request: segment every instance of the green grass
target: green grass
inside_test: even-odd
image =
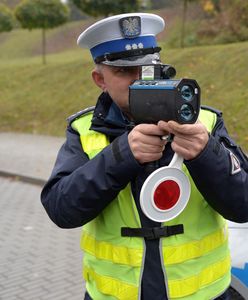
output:
[[[0,131],[14,131],[63,136],[66,126],[66,117],[88,106],[95,104],[96,98],[100,91],[91,81],[91,71],[93,64],[87,51],[78,48],[74,45],[65,51],[58,51],[47,56],[47,65],[42,65],[40,56],[35,54],[35,50],[40,42],[40,30],[30,32],[21,30],[16,31],[0,36],[0,67],[1,71],[0,82]],[[234,44],[194,47],[182,49],[167,49],[166,44],[161,43],[164,49],[162,57],[164,62],[174,65],[177,70],[177,78],[186,77],[195,78],[201,87],[202,93],[202,104],[211,105],[223,111],[228,131],[248,152],[248,110],[247,106],[248,92],[247,84],[248,80],[248,42]],[[52,40],[58,33],[57,29],[49,32],[48,38]]]
[[[9,66],[4,66],[2,69],[3,75],[0,80],[0,113],[1,117],[0,126],[0,131],[18,131],[59,135],[63,134],[65,126],[65,118],[70,114],[80,109],[85,106],[91,105],[93,93],[93,85],[90,80],[90,72],[91,64],[88,57],[88,62],[83,63],[83,59],[71,60],[71,52],[63,55],[63,60],[59,57],[49,58],[50,63],[45,66],[40,65],[40,59],[33,59],[29,62],[23,63],[18,62],[17,66],[13,65]]]

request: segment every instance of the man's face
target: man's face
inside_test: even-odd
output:
[[[93,78],[98,86],[101,87],[104,92],[108,92],[111,97],[116,104],[120,107],[122,111],[128,113],[129,111],[128,104],[129,100],[129,85],[135,80],[139,78],[139,67],[119,67],[113,66],[101,65],[100,67],[95,69],[92,74],[93,74]],[[94,72],[98,72],[98,78],[100,75],[100,83],[96,81],[96,78],[94,78]]]

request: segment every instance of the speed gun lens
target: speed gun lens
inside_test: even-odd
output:
[[[180,109],[179,113],[181,118],[185,121],[189,122],[190,121],[194,118],[194,112],[192,106],[188,104],[183,104]]]
[[[181,88],[181,92],[182,98],[186,101],[191,101],[194,95],[194,92],[191,86],[187,85],[185,85]]]
[[[154,203],[157,208],[161,210],[166,210],[170,209],[175,206],[179,199],[180,195],[180,188],[178,184],[173,180],[167,180],[165,181],[164,181],[158,185],[154,192]]]

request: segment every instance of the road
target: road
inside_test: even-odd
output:
[[[8,178],[4,178],[0,177],[0,300],[63,300],[65,299],[82,300],[84,292],[81,263],[82,259],[82,253],[79,247],[80,233],[80,229],[60,229],[50,221],[43,208],[40,201],[40,196],[41,186],[26,183]]]

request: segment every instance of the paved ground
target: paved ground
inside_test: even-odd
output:
[[[47,179],[53,166],[57,151],[62,143],[63,139],[39,136],[7,134],[0,133],[0,179],[0,300],[7,300],[60,300],[69,299],[76,300],[83,299],[83,284],[81,274],[81,267],[82,253],[79,247],[80,229],[64,230],[56,227],[48,218],[40,202],[41,183]],[[20,177],[13,177],[16,173]]]

